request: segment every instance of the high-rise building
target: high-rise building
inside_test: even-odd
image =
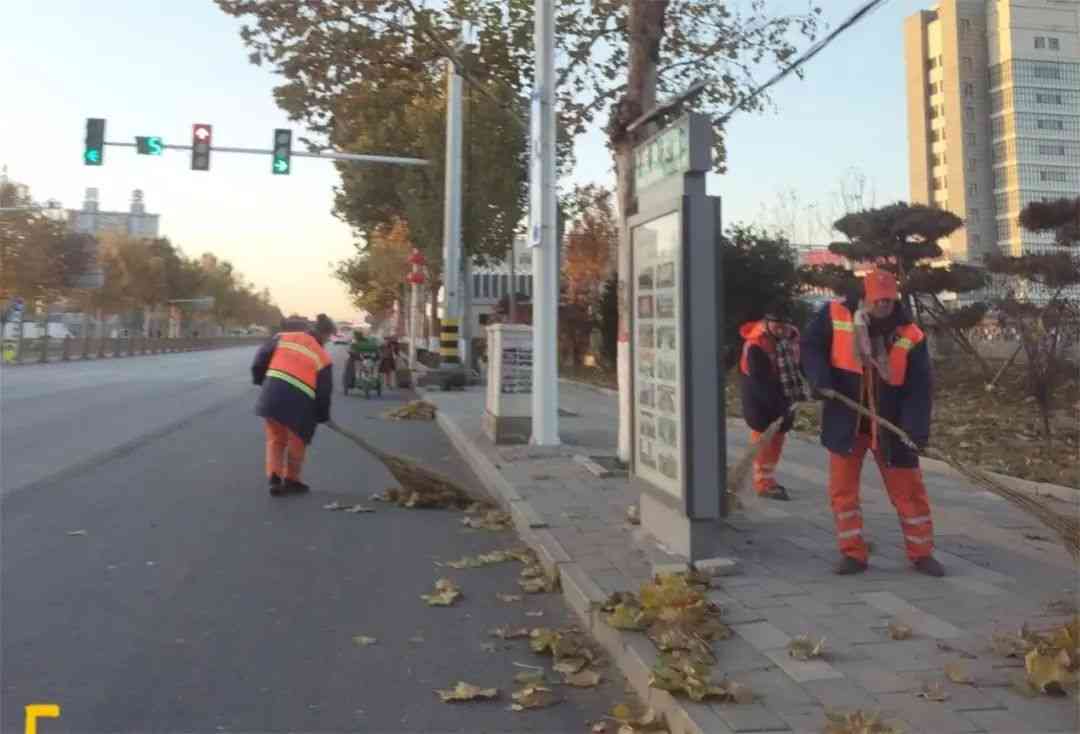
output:
[[[97,188],[87,188],[86,197],[81,210],[68,210],[69,227],[77,232],[98,235],[109,233],[124,234],[137,239],[153,239],[159,236],[159,214],[146,213],[143,192],[137,189],[133,191],[129,212],[100,211]]]
[[[945,0],[906,19],[904,28],[907,87],[910,184],[912,200],[946,209],[960,216],[966,224],[943,244],[952,260],[979,262],[983,253],[1026,254],[1052,245],[1052,236],[1027,232],[1018,226],[1019,211],[1031,201],[1077,195],[1080,190],[1080,0]]]

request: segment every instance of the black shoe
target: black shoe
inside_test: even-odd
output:
[[[833,567],[834,574],[839,575],[850,575],[865,572],[869,565],[865,562],[846,555]]]
[[[281,477],[276,474],[271,474],[268,479],[268,487],[271,495],[278,495],[283,494],[282,480]]]
[[[297,480],[289,479],[285,479],[282,489],[283,489],[283,493],[289,493],[300,494],[309,492],[311,487]]]
[[[941,563],[932,556],[928,555],[917,559],[914,563],[915,569],[924,574],[934,577],[940,578],[945,576],[945,570]]]
[[[771,488],[761,493],[760,496],[775,500],[784,501],[789,501],[790,497],[786,489],[780,485],[776,485]]]

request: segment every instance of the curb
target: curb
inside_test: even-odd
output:
[[[511,512],[515,526],[525,543],[534,550],[550,577],[558,578],[564,600],[577,616],[583,628],[604,650],[632,686],[642,702],[650,706],[666,719],[670,734],[721,734],[728,730],[706,705],[676,699],[668,692],[650,688],[648,684],[652,665],[658,656],[648,641],[608,626],[601,617],[601,606],[607,600],[604,592],[582,567],[574,561],[544,524],[538,527],[532,523],[541,519],[528,501],[521,498],[491,460],[471,442],[462,429],[451,419],[438,410],[435,420],[499,504]]]

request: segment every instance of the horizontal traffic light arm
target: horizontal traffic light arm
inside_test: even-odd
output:
[[[431,163],[425,159],[334,152],[330,151],[320,152],[305,152],[293,150],[290,156],[374,163],[385,163],[402,165],[425,166]],[[274,151],[269,148],[265,149],[234,147],[211,146],[210,150],[214,153],[231,153],[273,155]],[[105,141],[106,146],[135,148],[138,144],[130,142],[111,142]],[[164,144],[162,148],[176,150],[192,150],[192,145],[184,145]]]

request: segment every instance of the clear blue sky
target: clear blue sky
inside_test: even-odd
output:
[[[210,172],[190,171],[187,151],[173,151],[160,158],[136,155],[132,149],[106,148],[105,166],[94,168],[81,165],[84,118],[106,117],[108,139],[131,141],[136,134],[162,135],[166,142],[188,143],[192,122],[213,123],[215,144],[269,147],[273,128],[291,126],[270,95],[277,80],[267,69],[251,66],[238,35],[239,22],[221,13],[211,0],[50,0],[46,2],[6,2],[0,32],[0,88],[5,92],[0,121],[0,159],[14,179],[29,184],[37,199],[58,198],[67,207],[78,207],[86,187],[100,188],[103,208],[126,210],[132,188],[144,189],[148,210],[162,214],[162,232],[193,255],[209,249],[227,259],[257,285],[269,287],[282,309],[355,316],[343,289],[330,275],[329,264],[353,253],[351,232],[330,214],[335,170],[329,162],[296,158],[290,176],[271,176],[269,156],[214,155]],[[729,173],[712,182],[713,192],[724,196],[724,220],[754,221],[781,189],[796,188],[805,200],[824,199],[844,169],[856,165],[871,175],[879,201],[907,197],[906,133],[901,21],[930,2],[894,0],[844,36],[808,65],[806,82],[790,77],[773,91],[779,113],[736,118],[728,128]],[[609,157],[598,132],[579,139],[577,180],[614,184]],[[835,23],[861,4],[855,0],[826,0],[826,18]],[[776,0],[777,10],[805,5],[801,0]]]

